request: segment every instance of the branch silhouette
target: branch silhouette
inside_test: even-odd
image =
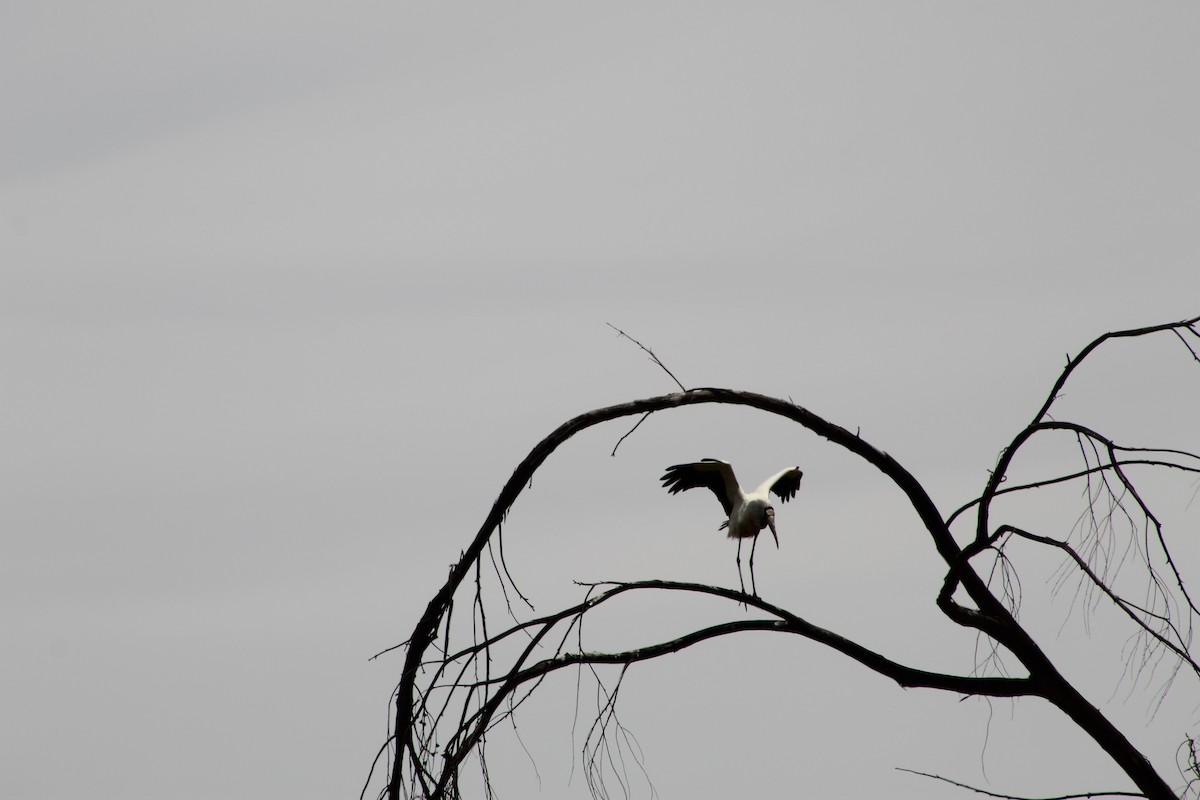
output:
[[[1017,541],[1063,553],[1067,566],[1114,603],[1145,638],[1146,647],[1158,647],[1199,678],[1200,670],[1191,651],[1191,629],[1198,612],[1179,564],[1170,551],[1162,523],[1135,482],[1133,470],[1200,472],[1200,456],[1186,449],[1125,447],[1087,426],[1049,418],[1051,407],[1076,370],[1106,343],[1168,333],[1185,343],[1189,362],[1197,362],[1198,317],[1180,322],[1107,333],[1097,338],[1067,362],[1030,424],[1020,430],[1000,455],[979,496],[944,516],[916,477],[891,456],[855,433],[789,400],[727,388],[697,388],[590,410],[563,423],[532,448],[499,492],[485,520],[418,621],[405,647],[404,663],[394,697],[390,775],[381,797],[459,798],[459,772],[467,756],[478,753],[486,791],[491,792],[484,751],[488,732],[512,715],[548,676],[570,666],[595,672],[601,665],[619,665],[622,670],[722,637],[754,631],[796,635],[832,649],[900,685],[982,696],[1038,698],[1060,709],[1123,770],[1140,795],[1157,800],[1176,797],[1176,793],[1118,728],[1070,683],[1016,618],[1020,581],[1007,547]],[[503,555],[491,559],[513,624],[500,631],[490,630],[482,586],[482,561],[508,512],[548,457],[559,447],[587,428],[623,418],[706,404],[747,407],[791,421],[865,461],[901,492],[947,570],[936,605],[952,623],[975,631],[998,655],[1001,650],[1020,664],[1022,676],[953,675],[900,664],[878,652],[746,592],[694,583],[663,581],[587,584],[583,602],[521,622],[508,599],[506,584],[516,590]],[[641,646],[598,652],[584,648],[583,625],[590,610],[615,601],[663,591],[714,598],[763,613],[761,618],[725,621]],[[1007,523],[993,524],[996,499],[1075,481],[1085,483],[1084,548]],[[1084,463],[1080,468],[1016,485],[1003,485],[1019,451],[1037,437],[1073,436]],[[1107,551],[1087,538],[1116,531],[1133,538],[1153,603],[1133,603],[1111,585]],[[473,580],[469,617],[471,645],[452,651],[450,631],[455,594]],[[613,690],[605,689],[585,750],[621,727],[614,717],[619,678]],[[958,542],[951,527],[973,509],[975,526],[965,545]],[[594,749],[587,779],[594,792],[607,793],[597,775]],[[980,573],[977,558],[991,553],[993,566]],[[617,329],[641,348],[683,388],[650,350]]]

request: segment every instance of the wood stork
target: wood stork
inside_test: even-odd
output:
[[[798,491],[803,474],[799,467],[792,467],[781,471],[768,479],[752,492],[747,493],[740,487],[730,464],[720,460],[707,458],[695,463],[673,465],[667,468],[661,479],[664,487],[672,494],[699,487],[708,488],[716,495],[728,517],[719,529],[728,529],[728,537],[738,539],[739,545],[737,561],[741,581],[741,540],[747,538],[754,538],[750,558],[751,585],[754,592],[753,558],[759,532],[769,527],[778,549],[779,542],[775,525],[775,511],[769,496],[773,492],[783,503],[793,498]]]

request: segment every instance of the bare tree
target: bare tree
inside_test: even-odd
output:
[[[514,713],[551,673],[571,667],[596,671],[599,665],[617,665],[619,674],[613,685],[602,683],[599,711],[584,743],[585,776],[595,796],[608,796],[602,763],[629,742],[614,713],[621,679],[631,666],[713,639],[753,630],[800,636],[831,648],[905,687],[925,687],[968,696],[1039,699],[1061,710],[1123,770],[1137,791],[1094,793],[1163,799],[1200,795],[1197,743],[1188,737],[1179,748],[1180,780],[1174,788],[1112,722],[1065,677],[1018,619],[1018,550],[1051,550],[1063,558],[1062,580],[1095,600],[1113,604],[1129,628],[1131,645],[1124,651],[1130,671],[1166,665],[1163,694],[1177,678],[1200,682],[1200,666],[1191,648],[1199,608],[1161,522],[1142,488],[1149,476],[1169,470],[1200,475],[1200,455],[1187,449],[1121,444],[1097,429],[1052,415],[1058,397],[1084,361],[1113,340],[1173,336],[1182,346],[1181,359],[1200,366],[1200,317],[1178,322],[1103,334],[1070,359],[1032,418],[1005,446],[980,493],[947,515],[936,506],[919,480],[896,460],[861,437],[792,402],[745,391],[702,387],[592,410],[565,422],[532,449],[500,492],[488,516],[405,643],[404,668],[393,698],[394,724],[375,761],[388,763],[389,773],[380,798],[458,798],[463,761],[474,752],[483,771],[483,792],[491,794],[485,749],[488,731]],[[504,556],[502,524],[508,511],[549,454],[576,434],[599,423],[699,404],[746,406],[790,420],[861,458],[899,488],[946,568],[936,605],[950,622],[974,631],[987,648],[1020,667],[991,673],[948,674],[902,664],[753,594],[711,585],[660,580],[581,585],[579,603],[539,616],[511,578]],[[582,623],[593,610],[617,600],[664,592],[701,595],[727,602],[739,617],[648,646],[598,653],[583,647]],[[1003,520],[997,499],[1069,482],[1083,488],[1084,510],[1072,531],[1034,531]],[[1032,441],[1065,436],[1072,439],[1080,457],[1075,469],[1021,483],[1009,482],[1014,460]],[[482,576],[498,577],[503,596],[485,598]],[[499,607],[512,623],[497,630],[489,612]]]

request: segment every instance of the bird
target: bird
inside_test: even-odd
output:
[[[741,541],[746,538],[753,538],[755,547],[760,531],[769,527],[778,549],[779,541],[775,524],[775,511],[769,495],[773,493],[783,502],[793,499],[798,490],[804,473],[798,466],[785,469],[772,476],[749,494],[741,488],[729,463],[717,459],[705,458],[698,462],[669,466],[661,479],[664,487],[672,494],[699,487],[709,488],[721,503],[728,518],[718,529],[728,529],[728,538],[738,539],[739,546],[737,562],[741,581]],[[754,546],[750,557],[751,583],[754,588],[753,564]]]

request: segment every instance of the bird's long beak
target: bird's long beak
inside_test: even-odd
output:
[[[775,513],[773,509],[767,509],[766,514],[767,522],[777,546],[777,550],[780,547],[775,525]]]

